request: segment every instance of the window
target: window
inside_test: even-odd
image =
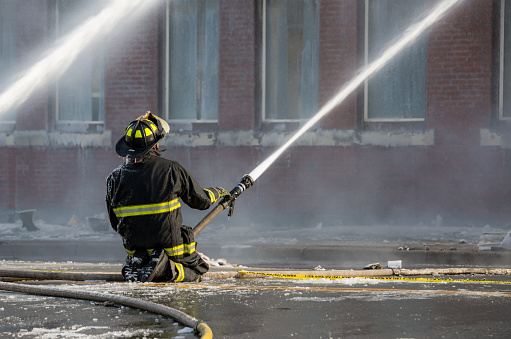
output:
[[[511,3],[505,0],[501,0],[501,54],[500,60],[501,64],[500,81],[501,83],[500,88],[499,117],[503,120],[511,120],[511,42]]]
[[[319,0],[265,0],[263,10],[264,19],[263,36],[263,56],[264,60],[263,81],[264,87],[263,94],[264,120],[294,120],[310,118],[318,111],[318,60],[319,38]]]
[[[8,86],[10,78],[14,75],[16,68],[16,0],[8,0],[6,1],[0,1],[0,91],[4,89]],[[8,112],[4,113],[0,116],[0,120],[4,122],[14,122],[16,119],[15,110],[11,110]]]
[[[57,118],[58,122],[74,122],[103,123],[104,119],[104,91],[103,60],[101,48],[96,45],[87,48],[80,54],[69,69],[61,77],[58,81],[56,98]],[[56,3],[56,32],[57,38],[62,37],[76,28],[88,18],[99,13],[100,9],[96,6],[92,6],[90,0],[58,0]]]
[[[426,36],[422,36],[406,49],[400,53],[376,74],[365,82],[365,92],[364,117],[366,121],[424,121],[426,113],[426,86],[427,42]],[[391,45],[392,41],[403,34],[427,8],[429,1],[419,0],[383,0],[373,1],[365,0],[365,61],[367,65],[375,60],[385,49]]]
[[[218,121],[219,85],[218,69],[219,59],[219,0],[172,0],[167,2],[166,77],[166,100],[165,109],[170,120],[194,121]]]

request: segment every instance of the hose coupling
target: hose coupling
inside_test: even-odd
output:
[[[230,192],[231,198],[231,199],[235,199],[244,191],[250,187],[254,184],[254,181],[251,176],[247,174],[242,177],[242,178],[239,184]]]
[[[234,204],[237,197],[244,191],[250,187],[254,184],[254,180],[253,179],[250,175],[246,174],[242,178],[239,184],[230,192],[230,196],[226,202],[227,206],[225,207],[229,206],[229,210],[228,215],[229,217],[232,216],[234,209]]]

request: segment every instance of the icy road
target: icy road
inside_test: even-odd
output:
[[[509,276],[453,276],[441,278],[438,282],[420,282],[408,280],[386,280],[353,278],[334,280],[240,279],[205,280],[197,284],[141,284],[90,282],[79,283],[47,282],[30,283],[75,290],[84,290],[133,297],[167,305],[204,321],[210,326],[216,338],[450,338],[511,337],[511,323],[508,315],[511,308],[511,285],[505,281]],[[135,309],[78,300],[0,292],[0,337],[49,338],[196,338],[191,328],[184,327],[173,320]]]

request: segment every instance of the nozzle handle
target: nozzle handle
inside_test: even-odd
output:
[[[230,191],[230,196],[227,196],[222,199],[215,208],[208,213],[193,229],[194,236],[196,236],[221,212],[228,207],[232,205],[239,195],[254,184],[254,180],[247,173],[241,180],[239,184]]]

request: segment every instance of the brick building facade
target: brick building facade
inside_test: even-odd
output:
[[[152,10],[122,26],[116,34],[98,38],[100,53],[100,69],[99,94],[99,112],[91,118],[64,118],[66,89],[51,81],[29,97],[0,130],[0,192],[0,210],[9,211],[33,208],[65,215],[89,215],[104,212],[105,177],[123,161],[114,153],[115,144],[130,120],[148,110],[169,120],[172,132],[165,138],[165,156],[176,159],[188,168],[202,185],[231,188],[282,144],[311,114],[305,107],[320,107],[377,54],[374,40],[389,29],[383,14],[403,16],[403,27],[416,20],[411,14],[420,3],[430,7],[442,1],[416,1],[402,13],[389,1],[379,0],[382,7],[372,8],[374,1],[352,0],[305,0],[301,3],[273,0],[218,0],[209,2],[156,0]],[[255,221],[278,215],[293,224],[297,219],[362,224],[414,224],[434,222],[440,215],[446,225],[507,225],[511,215],[511,142],[511,109],[505,100],[507,63],[504,52],[511,47],[511,34],[505,35],[511,22],[505,0],[464,0],[424,34],[410,58],[400,62],[387,78],[360,87],[278,159],[237,202],[237,213]],[[41,43],[51,46],[66,9],[64,0],[12,1],[10,10],[17,19],[10,29],[15,41],[17,71],[23,71],[24,62],[41,56]],[[390,111],[408,104],[404,98],[417,84],[419,99],[412,99],[413,116],[385,113],[379,102],[387,103],[388,95],[377,92],[384,87],[400,93],[391,103]],[[183,95],[185,90],[192,97],[178,106],[198,105],[187,119],[172,117]],[[187,90],[188,77],[175,77],[193,69],[192,90]],[[285,117],[278,116],[284,100],[288,111]],[[191,49],[198,59],[186,63]],[[293,93],[297,81],[303,87]],[[409,75],[401,71],[411,65]],[[279,109],[272,111],[271,99]],[[172,32],[182,26],[183,32]],[[192,38],[192,46],[185,45]]]

